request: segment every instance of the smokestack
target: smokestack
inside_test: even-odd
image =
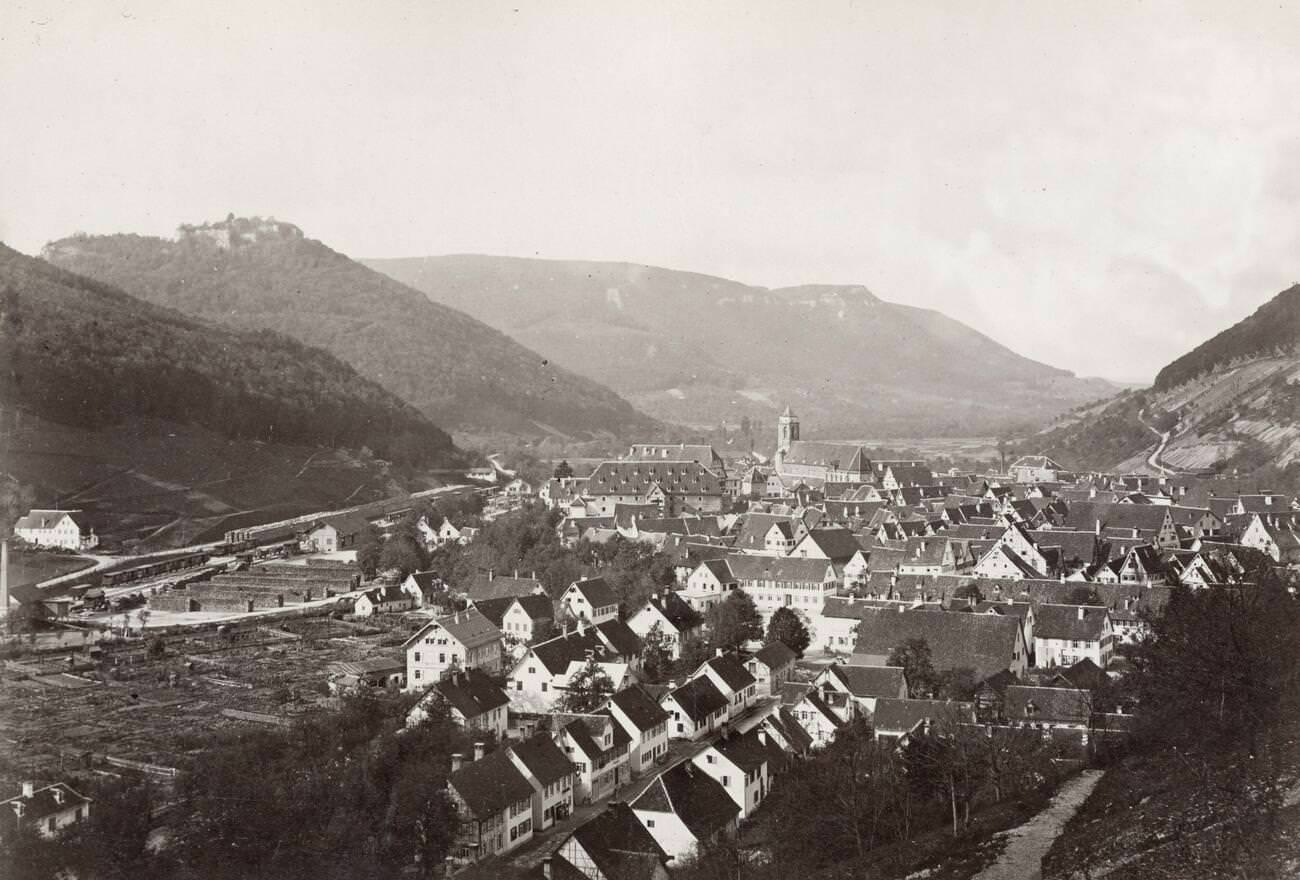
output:
[[[463,764],[463,755],[460,753],[453,753],[451,756],[451,772],[454,773],[458,772],[461,768]]]
[[[474,743],[474,761],[480,761],[483,759],[485,752],[485,744],[480,741]]]
[[[9,612],[9,599],[8,578],[9,556],[8,538],[0,540],[0,617],[7,617]]]

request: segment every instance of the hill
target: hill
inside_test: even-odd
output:
[[[884,301],[862,286],[814,285],[769,290],[707,275],[632,264],[459,255],[408,259],[366,260],[368,265],[426,293],[431,300],[464,310],[580,374],[599,378],[656,418],[703,428],[773,419],[787,402],[814,431],[849,436],[913,436],[996,432],[1010,423],[1039,424],[1072,405],[1111,394],[1115,387],[1026,359],[963,324],[937,312]]]
[[[1065,415],[1045,431],[1023,442],[1027,450],[1047,452],[1067,466],[1106,470],[1152,470],[1146,460],[1160,442],[1160,433],[1168,430],[1169,438],[1156,463],[1168,469],[1192,471],[1212,470],[1256,474],[1273,489],[1300,485],[1300,325],[1300,287],[1291,287],[1263,306],[1253,315],[1221,333],[1161,370],[1153,388],[1133,393],[1125,392],[1101,406],[1090,407]]]
[[[1166,366],[1157,375],[1153,388],[1162,391],[1175,387],[1213,370],[1244,360],[1270,355],[1283,355],[1295,352],[1300,343],[1300,283],[1280,293],[1249,316]]]
[[[96,237],[76,236],[48,244],[43,255],[57,265],[119,286],[144,299],[239,329],[268,328],[329,351],[361,373],[414,405],[440,425],[467,431],[505,431],[536,436],[552,433],[581,436],[650,432],[658,426],[607,388],[559,368],[503,334],[454,309],[428,302],[427,298],[305,236],[296,226],[271,220],[231,218],[221,223],[181,228],[178,240],[126,235]]]

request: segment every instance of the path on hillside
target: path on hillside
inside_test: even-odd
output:
[[[1147,459],[1147,463],[1160,474],[1165,476],[1173,475],[1178,472],[1160,463],[1160,457],[1167,446],[1171,436],[1171,431],[1162,432],[1150,424],[1143,417],[1146,410],[1141,410],[1138,416],[1142,424],[1149,430],[1160,438],[1159,444]]]
[[[1104,773],[1098,770],[1088,770],[1070,780],[1053,798],[1049,806],[1025,823],[1007,833],[1007,847],[998,859],[976,876],[975,880],[1039,880],[1041,876],[1041,862],[1066,823],[1084,802]]]

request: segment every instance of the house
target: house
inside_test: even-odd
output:
[[[781,685],[792,677],[797,657],[796,653],[784,643],[778,640],[772,640],[744,662],[744,667],[755,680],[757,685],[757,692],[762,695],[773,695],[778,693]]]
[[[839,589],[840,577],[832,563],[825,559],[786,557],[782,558],[737,554],[729,557],[727,563],[740,588],[749,594],[766,625],[777,608],[786,607],[801,612],[808,618],[815,617],[820,611],[827,597],[832,595]]]
[[[438,546],[445,546],[451,544],[460,544],[464,543],[461,529],[454,525],[449,518],[444,518],[435,533],[435,541]]]
[[[541,634],[554,625],[555,610],[549,597],[543,594],[530,594],[523,596],[513,596],[475,601],[471,604],[500,629],[506,642],[525,645],[530,644]]]
[[[974,704],[965,702],[932,700],[894,699],[879,699],[872,720],[875,738],[897,742],[901,746],[918,731],[928,731],[933,724],[974,724],[975,720]]]
[[[742,820],[752,816],[770,791],[771,777],[768,764],[769,758],[767,732],[760,728],[741,734],[732,732],[718,739],[692,758],[696,767],[719,782],[740,808],[740,816]]]
[[[422,599],[422,593],[418,598],[411,594],[405,583],[401,585],[388,585],[367,590],[356,598],[352,612],[354,616],[364,618],[375,614],[398,613],[414,609]]]
[[[728,701],[727,718],[733,719],[743,715],[752,705],[757,696],[757,683],[755,677],[749,673],[736,657],[717,649],[715,656],[708,659],[692,674],[692,678],[708,677]]]
[[[1300,565],[1300,534],[1294,526],[1292,518],[1281,519],[1277,517],[1265,517],[1258,513],[1253,513],[1239,540],[1242,545],[1259,550],[1269,556],[1274,562],[1291,566]]]
[[[552,856],[542,860],[540,876],[537,880],[668,880],[668,856],[627,803],[610,803],[606,808],[565,837]]]
[[[710,607],[726,598],[728,594],[739,587],[738,580],[732,572],[728,558],[703,560],[690,574],[685,589],[681,591],[681,597],[698,613],[702,613]]]
[[[670,715],[640,685],[630,685],[611,695],[604,709],[629,735],[631,739],[628,764],[632,776],[639,776],[667,757]]]
[[[1081,530],[1091,530],[1102,536],[1143,538],[1161,549],[1177,549],[1180,545],[1179,534],[1168,505],[1110,504],[1090,501],[1070,503],[1068,512],[1063,523],[1065,527]]]
[[[412,572],[402,583],[402,589],[413,596],[417,591],[421,597],[416,607],[422,607],[427,603],[431,604],[436,600],[440,600],[446,595],[446,586],[437,571]]]
[[[672,718],[670,734],[673,738],[701,739],[720,727],[730,716],[728,712],[730,703],[729,697],[713,682],[708,675],[693,678],[684,684],[669,691],[661,699],[661,706]]]
[[[407,690],[422,690],[429,685],[437,682],[450,671],[476,668],[491,674],[499,673],[502,665],[502,632],[479,611],[471,609],[434,619],[422,627],[403,644],[407,659]]]
[[[1108,609],[1104,606],[1089,606],[1041,603],[1037,609],[1034,628],[1034,649],[1036,665],[1040,667],[1069,666],[1084,658],[1090,659],[1104,669],[1109,662],[1113,653],[1115,638]]]
[[[902,667],[884,666],[862,666],[833,664],[821,672],[813,681],[814,687],[823,692],[832,691],[848,695],[858,706],[861,714],[873,715],[878,699],[907,699],[908,691]]]
[[[712,446],[707,444],[686,444],[641,443],[631,445],[624,460],[646,462],[659,460],[666,461],[682,461],[691,462],[705,466],[715,473],[725,477],[726,473],[725,462]]]
[[[823,651],[829,653],[851,653],[856,639],[856,630],[864,609],[871,606],[853,596],[828,596],[818,614],[810,615],[812,642],[810,647],[818,647]]]
[[[516,768],[533,788],[532,815],[534,832],[542,831],[567,818],[573,811],[577,769],[547,732],[541,731],[523,741],[510,745],[506,751]]]
[[[879,485],[882,490],[889,491],[895,490],[905,487],[933,485],[934,479],[930,468],[922,463],[900,462],[898,463],[889,463],[880,477]]]
[[[585,494],[591,501],[589,513],[599,516],[612,515],[615,504],[654,504],[667,516],[679,516],[685,512],[722,513],[724,494],[723,477],[704,465],[691,461],[655,461],[606,461],[599,465],[587,480]]]
[[[501,491],[507,498],[518,498],[533,495],[533,488],[532,484],[521,478],[515,478],[505,484]]]
[[[575,803],[583,804],[602,799],[631,778],[628,763],[631,740],[630,735],[610,715],[596,714],[557,714],[555,718],[558,728],[555,734],[556,742],[575,767]]]
[[[355,693],[373,689],[402,689],[405,685],[407,671],[405,657],[378,657],[359,661],[341,661],[330,664],[330,672],[328,683],[331,693]]]
[[[1087,730],[1090,725],[1092,714],[1092,700],[1089,691],[1073,687],[1045,687],[1022,685],[1010,685],[1005,689],[1002,710],[1003,720],[1010,725],[1040,729],[1046,731],[1056,729]]]
[[[533,577],[522,578],[517,575],[513,576],[498,575],[490,569],[485,573],[479,573],[460,594],[467,602],[475,602],[483,600],[519,596],[526,596],[531,594],[546,595],[546,590],[540,581]]]
[[[803,757],[808,755],[815,745],[815,741],[793,715],[787,707],[782,706],[773,714],[764,719],[761,725],[780,748],[790,755]]]
[[[452,771],[447,783],[448,794],[459,819],[456,836],[451,847],[451,860],[459,864],[468,864],[511,851],[529,841],[533,835],[533,786],[519,770],[505,748],[485,756],[482,743],[475,743],[474,761],[466,763],[460,754],[452,754]]]
[[[370,524],[360,515],[342,514],[325,518],[311,527],[307,532],[302,542],[303,549],[309,552],[324,553],[355,549]]]
[[[680,657],[683,641],[701,636],[703,618],[682,595],[674,591],[666,590],[651,595],[641,607],[627,621],[628,626],[643,640],[656,626],[663,637],[663,644],[674,661]]]
[[[863,549],[856,536],[845,527],[810,529],[794,547],[787,554],[796,557],[829,560],[842,566],[846,564]]]
[[[99,540],[80,510],[64,510],[32,509],[28,514],[18,519],[13,528],[14,536],[32,545],[61,548],[77,552],[86,551],[98,546]]]
[[[935,670],[970,668],[978,681],[1008,669],[1019,677],[1029,664],[1029,652],[1019,619],[997,615],[925,610],[864,610],[859,626],[853,656],[853,665],[885,666],[894,649],[909,639],[925,639],[930,649]]]
[[[583,620],[593,623],[597,623],[618,618],[618,596],[603,578],[598,577],[576,581],[569,586],[561,596],[559,602],[560,608],[575,620]]]
[[[848,695],[832,691],[823,691],[808,685],[803,685],[794,695],[788,707],[789,714],[809,736],[812,748],[820,749],[830,744],[838,730],[851,722],[857,713],[855,704]],[[783,692],[783,703],[788,695]]]
[[[1014,482],[1020,484],[1034,484],[1046,482],[1057,482],[1059,474],[1064,470],[1052,459],[1045,455],[1027,455],[1019,458],[1009,467],[1009,474]]]
[[[513,710],[523,712],[549,712],[563,696],[569,685],[572,676],[594,661],[610,679],[616,691],[625,684],[632,658],[617,653],[595,628],[580,621],[578,627],[551,639],[532,645],[520,660],[515,662],[508,673],[506,687]]]
[[[498,741],[505,737],[508,726],[508,695],[482,671],[472,668],[462,671],[455,671],[433,685],[407,715],[407,726],[415,726],[428,717],[429,709],[436,704],[444,704],[451,718],[467,730],[477,730],[493,734]]]
[[[1044,579],[1047,572],[1035,568],[1009,545],[1000,541],[990,548],[975,565],[972,573],[980,578],[1017,580],[1024,579]]]
[[[656,778],[630,805],[633,811],[644,827],[671,859],[681,862],[689,858],[703,848],[735,836],[741,808],[718,781],[688,760],[676,765]]]
[[[34,782],[22,782],[21,793],[0,803],[0,814],[17,825],[31,827],[43,837],[52,838],[71,825],[88,818],[92,799],[81,795],[64,782],[55,783],[37,788]]]

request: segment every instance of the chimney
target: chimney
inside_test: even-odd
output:
[[[494,569],[489,567],[488,572],[488,579],[490,583],[494,580]]]
[[[715,656],[719,658],[724,657],[724,652],[722,648],[718,647],[719,648],[715,648]]]
[[[1077,609],[1077,617],[1080,621],[1084,620],[1085,614],[1085,608],[1081,606]]]
[[[757,731],[759,741],[765,748],[768,743],[768,737],[766,729],[760,726]]]
[[[30,781],[22,781],[22,796],[25,798],[30,798],[34,796],[34,791],[35,789],[34,782]]]
[[[450,756],[451,760],[451,772],[455,773],[459,771],[463,765],[463,755],[460,753],[454,753]]]
[[[482,741],[474,742],[474,761],[480,761],[483,759],[485,752],[485,745]]]
[[[1095,534],[1099,536],[1101,533],[1101,523],[1099,518],[1095,520]]]
[[[543,859],[541,863],[544,880],[552,880],[553,876],[552,867],[552,856],[548,856]]]
[[[0,618],[7,618],[9,611],[8,571],[9,565],[9,548],[7,539],[0,539]]]
[[[64,800],[64,793],[62,788],[56,786],[52,790],[52,794],[55,801],[56,805],[62,805]]]

